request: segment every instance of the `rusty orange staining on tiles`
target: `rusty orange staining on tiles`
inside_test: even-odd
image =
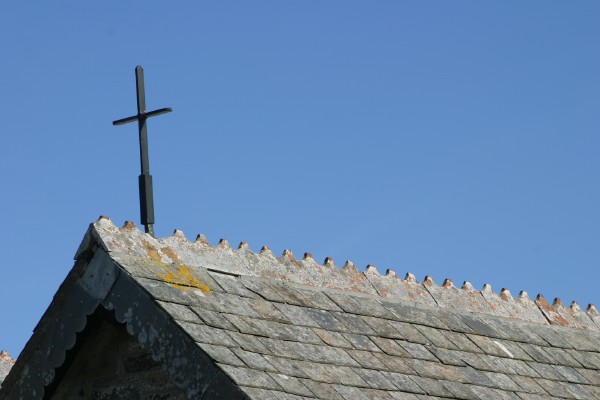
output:
[[[210,288],[205,284],[194,274],[193,270],[180,263],[175,271],[165,266],[163,266],[164,273],[158,271],[157,275],[165,282],[176,288],[187,292],[191,288],[199,289],[203,294],[208,295],[210,292]]]
[[[175,262],[181,261],[178,255],[169,247],[162,247],[161,250],[161,252],[165,254],[168,257]]]
[[[147,241],[143,241],[142,244],[144,248],[149,259],[156,263],[156,262],[160,263],[162,259],[162,258],[158,252],[157,248]]]
[[[135,229],[136,227],[135,223],[131,221],[126,221],[122,228],[123,229]]]

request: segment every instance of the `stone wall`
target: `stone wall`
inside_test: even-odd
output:
[[[114,323],[106,321],[100,321],[88,335],[70,364],[53,388],[52,399],[119,400],[182,400],[187,398],[181,389],[176,386],[174,379],[163,370],[160,364],[154,361],[148,352],[140,348],[135,339],[127,333],[125,328]]]
[[[2,350],[1,352],[0,350],[0,388],[3,381],[8,374],[10,370],[14,364],[14,361],[6,351]]]

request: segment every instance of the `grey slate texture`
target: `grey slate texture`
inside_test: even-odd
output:
[[[300,261],[287,251],[278,259],[266,248],[256,255],[243,243],[235,251],[224,241],[213,247],[202,237],[190,243],[179,230],[170,238],[156,239],[139,231],[131,222],[119,229],[105,216],[90,226],[76,257],[81,262],[99,257],[96,253],[105,252],[107,261],[86,264],[77,275],[82,287],[108,309],[114,309],[142,345],[146,344],[169,371],[177,371],[171,355],[180,354],[183,347],[170,336],[174,332],[196,348],[185,348],[191,363],[211,363],[218,370],[210,376],[225,376],[241,392],[240,398],[261,400],[304,399],[523,399],[600,399],[600,320],[593,305],[583,312],[576,304],[566,308],[557,300],[551,305],[541,296],[531,301],[524,292],[516,300],[506,289],[496,295],[489,286],[478,292],[467,282],[459,289],[448,280],[438,287],[429,276],[421,283],[410,274],[403,280],[390,271],[382,277],[373,266],[360,273],[350,262],[338,269],[330,258],[321,266],[308,254]],[[134,302],[159,311],[168,323],[153,326],[137,308],[127,306],[130,291],[141,288]],[[196,389],[187,391],[190,398],[213,398]],[[203,371],[179,381],[185,389],[195,377]],[[12,386],[25,385],[15,374]],[[24,369],[28,360],[17,361],[19,371]],[[114,262],[114,270],[105,266]]]

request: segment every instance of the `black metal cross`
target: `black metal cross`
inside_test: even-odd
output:
[[[141,174],[139,178],[140,211],[141,215],[141,221],[145,228],[145,232],[153,236],[154,212],[152,179],[149,168],[148,143],[146,121],[147,118],[166,113],[171,112],[172,108],[163,108],[148,112],[146,112],[145,98],[144,77],[143,68],[138,65],[135,69],[137,97],[137,115],[113,121],[113,125],[120,125],[136,121],[138,122],[141,166]]]

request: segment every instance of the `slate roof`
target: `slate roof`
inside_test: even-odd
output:
[[[524,292],[514,299],[507,289],[495,294],[488,285],[479,292],[466,282],[460,289],[447,280],[438,286],[429,276],[419,283],[410,273],[403,280],[390,270],[382,277],[372,266],[361,272],[349,262],[340,269],[328,258],[321,266],[308,254],[299,260],[288,251],[276,258],[266,247],[256,254],[244,242],[234,251],[225,240],[212,247],[202,235],[193,243],[177,230],[172,237],[156,239],[139,231],[131,222],[119,229],[105,216],[91,225],[77,253],[76,263],[0,391],[0,399],[40,392],[54,379],[54,370],[65,360],[65,351],[73,346],[75,334],[83,328],[87,316],[99,305],[114,312],[117,320],[174,375],[189,398],[268,399],[486,399],[600,399],[600,317],[592,305],[584,311],[574,304],[567,308],[558,299],[551,305],[541,296],[531,300]]]

